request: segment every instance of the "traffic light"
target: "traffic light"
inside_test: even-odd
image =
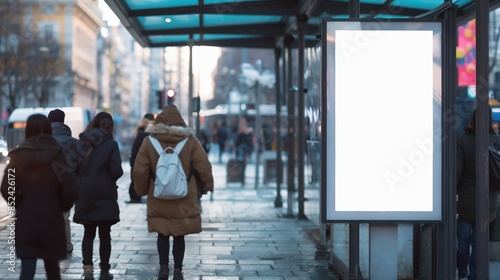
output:
[[[174,102],[175,95],[175,91],[172,89],[168,89],[166,93],[167,97],[167,105],[172,105]]]

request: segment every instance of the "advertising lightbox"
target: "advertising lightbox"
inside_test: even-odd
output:
[[[442,21],[402,20],[337,20],[330,19],[322,21],[322,150],[324,156],[322,160],[322,219],[327,222],[343,221],[442,221],[442,156],[441,152],[442,110],[441,104],[442,88],[441,63]]]

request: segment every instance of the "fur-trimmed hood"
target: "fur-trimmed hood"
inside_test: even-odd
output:
[[[149,125],[146,129],[146,132],[148,132],[154,137],[161,141],[173,143],[177,143],[185,138],[190,136],[194,134],[194,130],[186,125],[181,115],[176,106],[170,105],[165,107],[161,113],[156,116],[154,124]]]
[[[194,129],[188,127],[176,126],[170,126],[160,123],[158,124],[152,124],[147,127],[145,131],[149,133],[154,135],[167,134],[174,136],[176,135],[184,137],[190,136],[194,134]]]

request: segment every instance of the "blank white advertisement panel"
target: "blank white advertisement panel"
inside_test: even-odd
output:
[[[325,38],[324,49],[325,74],[323,108],[326,112],[325,132],[326,164],[324,188],[326,220],[331,221],[438,221],[442,219],[441,156],[441,36],[441,22],[403,21],[380,22],[360,21],[325,21],[323,25]]]

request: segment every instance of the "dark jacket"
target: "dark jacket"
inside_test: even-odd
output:
[[[469,221],[476,221],[476,147],[475,134],[473,130],[469,129],[457,138],[457,165],[456,169],[457,179],[457,192],[458,196],[457,207],[457,213],[459,218]],[[489,221],[492,222],[495,218],[496,213],[498,192],[490,192],[489,201]],[[498,140],[498,136],[491,132],[490,131],[489,140],[489,145],[493,144]]]
[[[2,196],[6,199],[7,203],[17,208],[15,227],[15,243],[17,258],[43,258],[61,260],[67,257],[66,247],[65,224],[63,213],[71,208],[77,196],[77,184],[75,174],[65,167],[67,166],[65,157],[56,141],[52,136],[44,134],[27,139],[9,153],[11,160],[5,170],[1,187]],[[12,197],[13,187],[15,187],[15,201]]]
[[[71,130],[68,126],[63,123],[56,122],[51,123],[52,131],[52,135],[56,141],[62,148],[62,150],[65,155],[66,159],[68,162],[68,167],[73,169],[76,173],[77,164],[75,161],[79,158],[76,150],[76,146],[78,141],[79,140],[71,136],[72,134]]]
[[[65,150],[69,148],[74,149],[76,148],[77,139],[71,136],[72,134],[71,130],[66,124],[58,122],[53,122],[52,124],[51,122],[52,131],[52,135],[56,140],[63,148],[63,150]]]
[[[80,134],[80,138],[77,149],[82,150],[89,145],[92,149],[87,156],[80,164],[78,174],[79,195],[75,205],[75,211],[73,221],[82,224],[88,224],[105,223],[114,224],[119,221],[119,209],[117,201],[117,186],[116,182],[123,174],[118,144],[106,130],[99,128],[91,128]]]
[[[177,236],[202,232],[199,199],[199,190],[195,178],[190,179],[188,185],[188,194],[185,198],[174,200],[163,200],[155,198],[153,194],[154,188],[154,173],[159,156],[148,137],[146,137],[137,156],[132,173],[135,189],[138,195],[148,195],[147,210],[148,228],[149,232],[156,232],[166,236]],[[179,155],[185,174],[193,174],[207,190],[213,192],[214,184],[211,165],[206,154],[197,138],[193,136],[193,130],[187,127],[176,107],[168,106],[156,117],[154,126],[149,126],[147,130],[160,142],[163,148],[169,146],[173,147],[184,138],[189,137]]]
[[[140,127],[142,128],[139,128],[135,139],[132,147],[130,161],[130,166],[133,167],[137,154],[142,143],[145,137],[146,137],[150,134],[147,132],[145,132],[145,128],[144,127]]]

